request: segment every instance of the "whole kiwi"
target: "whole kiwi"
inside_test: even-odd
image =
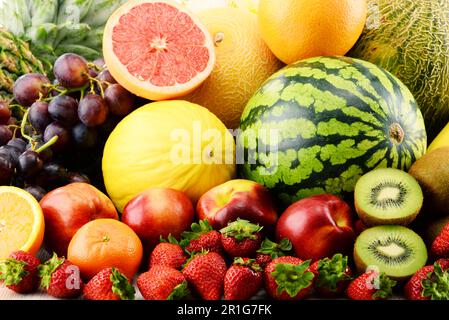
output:
[[[429,246],[430,247],[435,239],[441,232],[444,226],[449,223],[449,216],[448,216],[437,219],[434,219],[426,225],[424,230],[422,233],[424,237],[424,239]]]
[[[425,214],[434,217],[449,215],[449,147],[442,147],[434,150],[428,153],[415,162],[410,169],[409,172],[418,182],[423,190],[424,198],[424,210]]]

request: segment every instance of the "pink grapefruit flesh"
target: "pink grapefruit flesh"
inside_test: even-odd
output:
[[[195,16],[186,9],[171,1],[136,0],[129,1],[120,7],[109,19],[104,31],[103,51],[106,64],[113,77],[125,88],[137,95],[152,100],[160,100],[176,98],[192,91],[202,83],[211,73],[215,60],[212,38],[207,30]]]

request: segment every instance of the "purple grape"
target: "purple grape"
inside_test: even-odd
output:
[[[31,177],[35,175],[41,170],[42,170],[44,164],[42,160],[37,152],[31,150],[27,150],[19,156],[17,168],[19,172],[22,176],[26,178]]]
[[[45,129],[52,121],[52,119],[48,111],[48,106],[50,105],[46,102],[44,102],[39,101],[32,104],[29,110],[28,119],[30,123],[38,132],[43,133]]]
[[[14,168],[12,164],[10,158],[5,155],[0,154],[0,185],[9,185],[14,172]]]
[[[0,100],[0,124],[8,124],[8,122],[11,117],[11,111],[7,102],[3,100]]]
[[[78,109],[78,116],[82,123],[89,127],[99,126],[105,122],[109,112],[108,107],[105,101],[101,96],[94,94],[89,94],[79,102]]]
[[[53,85],[59,90],[53,89],[50,93],[50,95],[54,97],[57,96],[61,95],[62,92],[68,90],[68,89],[59,84],[59,83],[56,79],[53,81]],[[77,100],[79,100],[80,95],[80,91],[73,91],[69,92],[66,92],[65,95],[69,96]]]
[[[106,69],[104,70],[97,75],[99,76],[96,77],[98,80],[107,82],[111,84],[117,83],[118,82],[114,79],[109,71],[109,70]]]
[[[106,66],[105,62],[103,58],[98,58],[94,60],[93,63],[98,69],[102,70],[106,68]]]
[[[52,122],[51,124],[47,126],[44,132],[44,142],[47,142],[51,140],[54,136],[58,136],[58,139],[55,144],[52,145],[51,148],[56,151],[60,151],[65,149],[69,146],[70,140],[70,134],[68,130],[59,122]]]
[[[48,106],[48,113],[54,121],[58,121],[67,126],[71,126],[78,122],[78,106],[77,101],[73,98],[69,96],[61,95],[63,96],[58,96],[52,99]]]
[[[51,148],[47,148],[39,152],[40,156],[40,157],[44,162],[48,162],[52,160],[53,156],[53,152]]]
[[[84,148],[90,148],[94,147],[97,143],[98,139],[98,134],[96,129],[94,128],[88,127],[82,123],[78,124],[72,128],[72,139],[75,144],[79,147]]]
[[[22,151],[12,146],[8,145],[5,145],[0,147],[0,155],[8,157],[12,164],[14,168],[17,166],[19,156],[22,154]]]
[[[66,180],[68,176],[68,172],[66,168],[65,168],[61,165],[55,162],[49,162],[44,165],[43,170],[44,174],[50,178],[50,180],[55,181],[59,180],[60,181]]]
[[[57,58],[54,64],[53,72],[57,80],[63,87],[70,88],[77,88],[82,87],[89,82],[89,70],[87,61],[82,57],[76,54],[72,53],[66,53]]]
[[[105,100],[108,105],[110,113],[116,115],[121,116],[125,116],[129,114],[134,108],[135,102],[135,96],[122,87],[121,85],[117,84],[112,84],[105,90],[104,95]]]
[[[11,139],[12,139],[13,135],[12,131],[5,125],[0,125],[0,146],[7,144]]]
[[[24,190],[28,192],[38,201],[39,201],[45,196],[46,192],[46,190],[39,186],[27,186]]]
[[[15,100],[20,104],[24,106],[29,106],[40,98],[40,96],[46,97],[49,92],[49,87],[51,84],[48,78],[41,74],[33,73],[29,73],[31,74],[26,74],[18,78],[14,83],[13,92]]]
[[[21,152],[21,153],[25,151],[27,146],[27,141],[26,143],[23,139],[17,138],[13,138],[15,139],[11,139],[7,144],[7,145],[15,148]]]
[[[89,76],[93,78],[95,78],[98,74],[96,70],[92,68],[89,68]]]
[[[76,183],[74,182],[82,183],[86,183],[90,184],[90,180],[86,175],[74,172],[70,172],[68,175],[68,179],[70,183]]]

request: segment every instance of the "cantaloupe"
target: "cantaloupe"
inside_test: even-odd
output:
[[[433,139],[449,120],[449,0],[369,0],[369,15],[364,32],[358,42],[348,55],[370,61],[386,69],[394,74],[407,85],[415,97],[423,113],[428,133],[429,139]]]

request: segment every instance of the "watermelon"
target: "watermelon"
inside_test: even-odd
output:
[[[414,98],[405,85],[387,71],[368,62],[346,57],[318,57],[297,62],[282,69],[270,77],[248,102],[241,117],[240,131],[237,136],[237,161],[241,175],[245,178],[262,184],[273,191],[282,204],[287,205],[302,198],[312,195],[326,193],[344,196],[351,194],[359,177],[374,168],[389,167],[406,170],[425,153],[427,140],[423,118]]]
[[[413,93],[424,116],[429,142],[433,139],[449,120],[449,0],[369,0],[369,14],[364,32],[353,49],[348,55],[352,57],[369,61],[384,68],[398,77]]]

